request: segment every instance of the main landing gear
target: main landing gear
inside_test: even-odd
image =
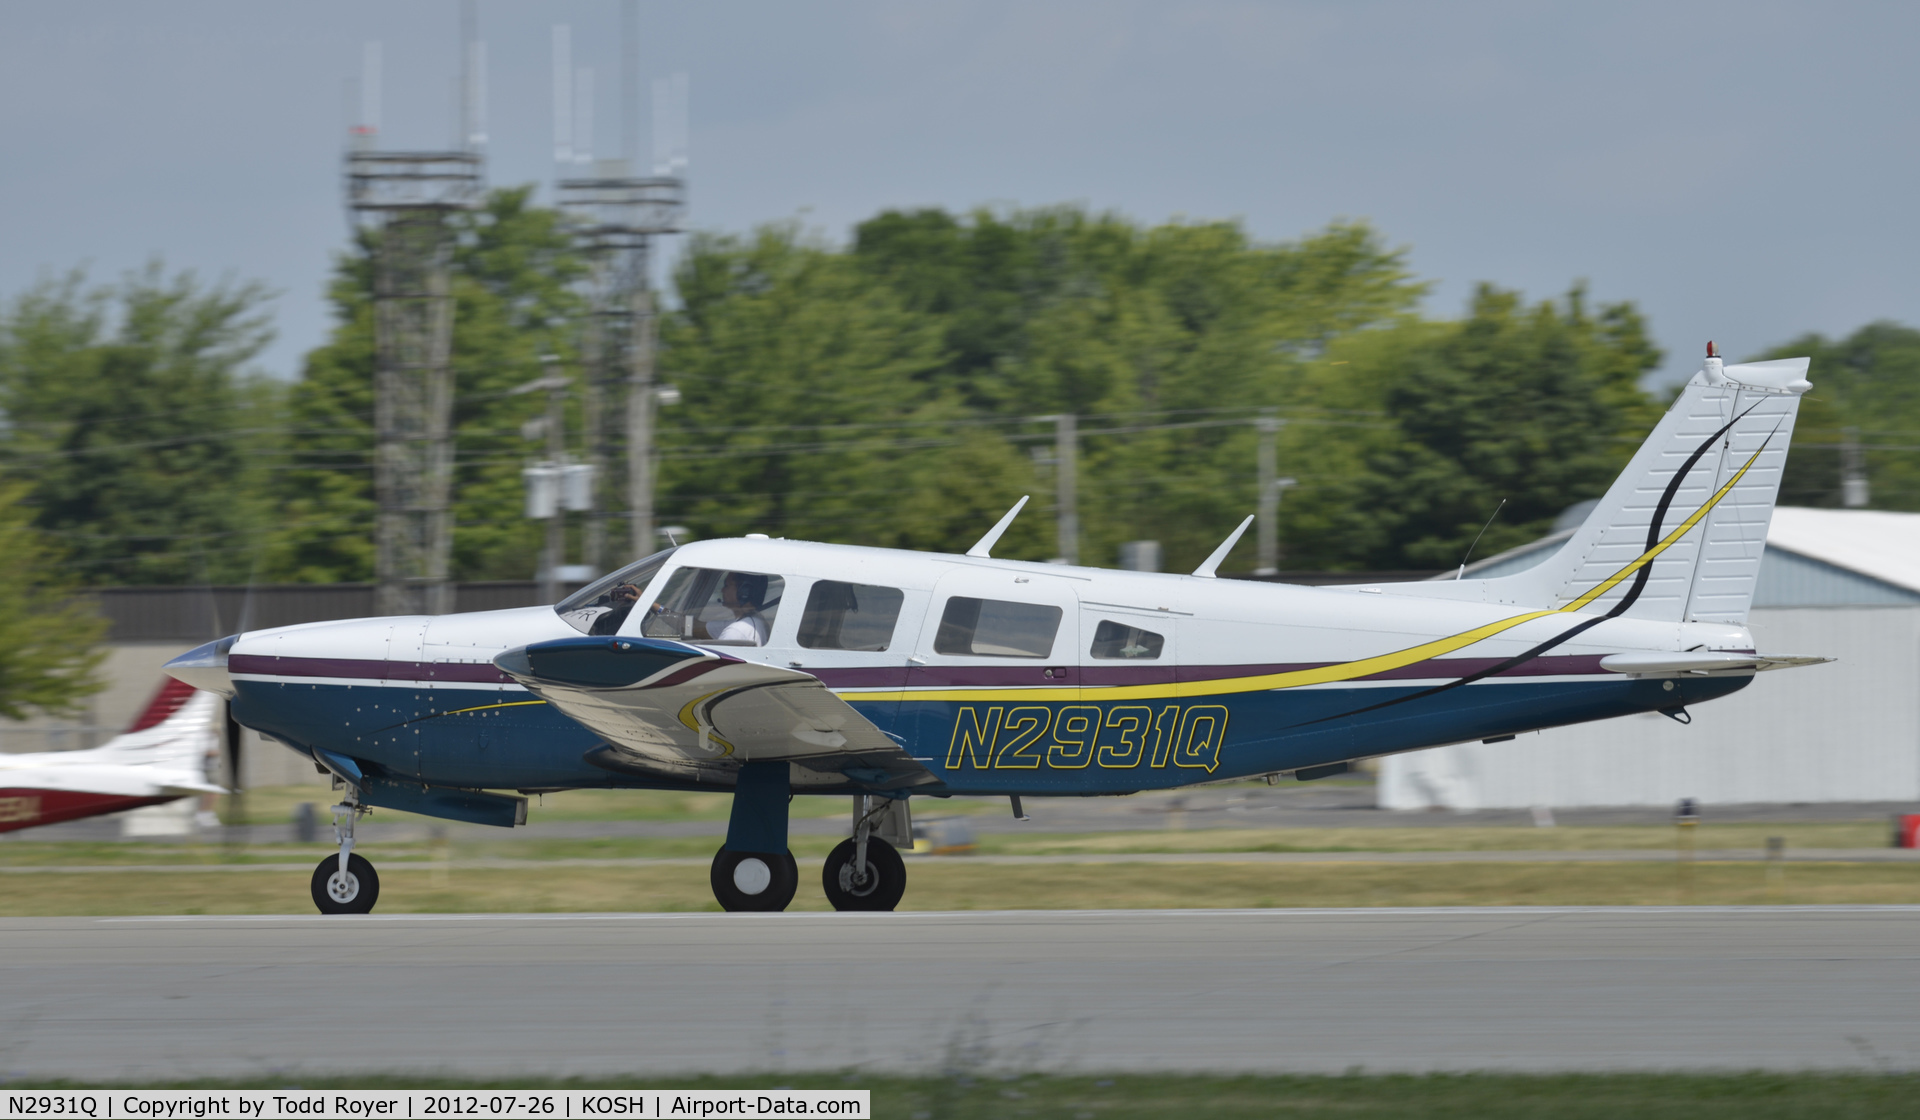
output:
[[[379,896],[379,880],[370,861],[353,852],[355,822],[368,811],[358,804],[357,793],[350,785],[341,803],[333,807],[334,828],[339,846],[339,855],[325,857],[315,869],[311,881],[312,898],[322,914],[365,914],[371,912]]]
[[[781,912],[791,903],[799,883],[798,865],[787,845],[789,789],[788,762],[743,763],[736,788],[726,841],[712,862],[710,880],[715,897],[725,911]],[[898,850],[882,836],[891,835],[911,843],[905,802],[862,795],[854,799],[854,837],[839,844],[828,857],[822,875],[824,893],[836,910],[893,910],[905,890],[905,864]]]

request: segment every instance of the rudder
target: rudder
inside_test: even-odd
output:
[[[1808,391],[1808,357],[1726,366],[1711,351],[1705,365],[1691,380],[1590,515],[1557,552],[1535,567],[1507,577],[1479,581],[1487,599],[1656,620],[1744,623],[1750,606],[1801,395]]]

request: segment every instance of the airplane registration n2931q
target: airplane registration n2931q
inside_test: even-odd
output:
[[[1247,521],[1191,576],[996,560],[989,553],[1019,505],[962,556],[758,538],[697,541],[644,558],[551,607],[321,623],[248,632],[210,643],[168,664],[178,679],[231,696],[234,718],[316,761],[345,793],[334,811],[340,851],[315,868],[312,895],[323,913],[365,913],[375,905],[379,880],[353,845],[353,822],[374,806],[506,827],[525,823],[528,793],[590,788],[734,791],[727,836],[712,864],[713,893],[726,910],[783,910],[801,879],[787,840],[792,795],[852,796],[852,835],[827,857],[822,888],[838,910],[892,910],[902,897],[910,799],[965,794],[1019,797],[1109,795],[1260,775],[1326,776],[1356,759],[1651,711],[1687,719],[1687,707],[1746,687],[1758,671],[1827,659],[1759,654],[1745,624],[1809,360],[1727,365],[1710,355],[1579,530],[1544,564],[1510,577],[1317,588],[1212,578]]]

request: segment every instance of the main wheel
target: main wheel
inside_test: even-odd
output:
[[[338,855],[330,855],[323,859],[316,868],[311,879],[311,894],[316,905],[322,914],[364,914],[372,911],[379,895],[379,879],[370,861],[357,854],[350,854],[345,875],[340,873]]]
[[[724,910],[731,912],[775,912],[784,910],[793,898],[798,886],[798,866],[790,851],[771,853],[740,852],[723,849],[716,854],[711,867],[711,884],[716,899]]]
[[[903,859],[891,844],[876,837],[870,837],[867,843],[867,874],[863,880],[856,872],[856,841],[850,838],[841,842],[829,855],[823,869],[823,887],[827,898],[836,910],[892,911],[903,897],[906,881],[906,871]]]

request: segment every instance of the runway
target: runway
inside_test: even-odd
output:
[[[1346,1070],[1796,1068],[1916,1069],[1920,1060],[1920,907],[1695,907],[708,915],[704,914],[0,919],[0,1078],[140,1079],[403,1071],[508,1076],[855,1068],[916,1073],[945,1069],[1331,1071]]]

